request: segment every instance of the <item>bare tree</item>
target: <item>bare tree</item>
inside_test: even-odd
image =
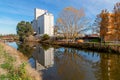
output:
[[[65,36],[68,41],[68,38],[74,39],[79,36],[77,35],[79,34],[88,29],[88,28],[87,24],[88,26],[87,22],[88,23],[86,19],[84,18],[85,14],[83,9],[81,9],[79,10],[72,7],[66,7],[68,8],[64,8],[62,12],[60,14],[57,20],[57,25],[59,30],[64,36],[64,38]]]
[[[93,35],[95,33],[99,34],[100,32],[100,25],[101,19],[99,15],[96,16],[98,17],[96,17],[94,22],[91,28],[92,30]]]
[[[58,30],[58,26],[55,25],[54,28],[54,35],[57,36]]]

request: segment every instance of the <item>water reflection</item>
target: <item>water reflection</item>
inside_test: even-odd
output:
[[[30,58],[31,57],[34,50],[34,48],[33,48],[35,44],[31,43],[22,43],[24,44],[17,43],[18,47],[17,50],[18,50],[23,53],[26,57]]]
[[[54,48],[49,45],[33,44],[34,43],[30,44],[31,43],[27,44],[19,44],[18,46],[18,50],[23,51],[24,55],[28,56],[30,64],[34,68],[38,71],[42,71],[43,75],[43,80],[120,80],[120,55],[114,54],[101,53],[85,51],[75,49],[67,48],[61,48],[63,47],[58,48]]]
[[[78,50],[74,49],[64,48],[63,50],[62,48],[60,52],[59,50],[59,55],[61,51],[62,54],[58,56],[54,59],[57,59],[55,60],[56,62],[59,75],[62,77],[62,80],[89,80],[87,79],[92,80],[96,80],[95,76],[94,75],[91,63],[91,61],[89,61],[89,57],[87,61],[84,57],[84,55],[79,55],[79,57],[77,53],[82,54],[83,54],[80,50],[80,53]]]
[[[54,63],[54,48],[53,48],[48,45],[37,45],[36,44],[35,49],[32,55],[32,58],[34,58],[35,64],[35,69],[38,71],[42,71],[43,76],[43,80],[60,80],[58,73],[57,75],[57,70]]]
[[[53,48],[49,48],[45,50],[43,49],[44,48],[39,45],[37,45],[35,50],[34,51],[32,55],[35,59],[36,63],[36,68],[37,70],[41,70],[47,68],[52,67],[54,63],[54,49]]]
[[[94,64],[94,68],[96,69],[95,73],[97,78],[97,80],[120,80],[120,75],[119,77],[120,73],[120,55],[112,54],[100,54],[100,61],[98,63]]]

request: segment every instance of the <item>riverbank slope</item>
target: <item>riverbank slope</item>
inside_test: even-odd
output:
[[[30,66],[27,61],[27,59],[22,53],[11,47],[7,45],[2,42],[0,42],[0,80],[5,80],[7,79],[14,80],[12,79],[17,80],[41,80],[41,76],[40,73],[39,73],[30,67]]]

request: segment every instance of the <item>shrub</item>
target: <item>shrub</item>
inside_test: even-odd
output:
[[[100,42],[100,39],[93,39],[89,42]]]
[[[23,42],[24,42],[25,38],[31,36],[29,35],[33,35],[33,31],[34,33],[32,26],[30,22],[28,22],[22,21],[18,23],[17,26],[16,31],[17,29],[17,35],[19,36],[19,40]]]
[[[50,39],[50,36],[46,34],[43,35],[41,40],[44,41]]]

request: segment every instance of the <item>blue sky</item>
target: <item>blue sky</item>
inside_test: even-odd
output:
[[[12,34],[16,33],[16,26],[19,21],[23,20],[28,21],[32,21],[34,17],[34,8],[38,8],[45,9],[49,12],[53,13],[54,17],[55,15],[55,19],[56,19],[62,9],[69,6],[72,6],[78,9],[83,8],[86,14],[86,17],[90,19],[91,23],[93,21],[96,15],[100,13],[102,9],[109,9],[107,10],[112,11],[113,9],[114,4],[118,2],[120,2],[119,0],[0,0],[0,34],[7,34],[14,33]]]

